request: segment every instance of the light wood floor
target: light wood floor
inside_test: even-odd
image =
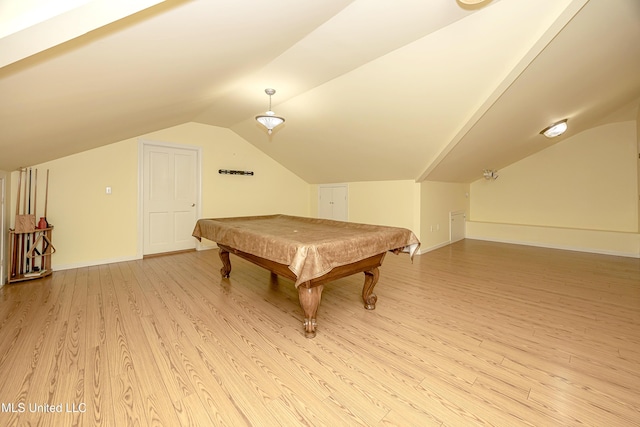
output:
[[[221,265],[216,251],[194,252],[60,272],[39,281],[6,285],[0,291],[0,425],[103,426],[191,425],[266,426],[419,426],[520,425],[553,426],[589,425],[610,427],[640,425],[640,260],[466,240],[415,258],[413,265],[406,255],[387,254],[376,290],[379,298],[376,311],[365,311],[361,301],[362,274],[326,285],[319,311],[317,338],[308,341],[303,334],[297,293],[289,280],[271,279],[269,272],[232,256],[232,278],[223,280],[218,271]]]

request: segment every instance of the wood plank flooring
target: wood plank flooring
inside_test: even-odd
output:
[[[315,339],[304,339],[297,293],[291,282],[233,256],[231,279],[220,278],[218,251],[193,252],[59,272],[41,280],[0,287],[0,425],[79,426],[458,426],[481,425],[512,426],[640,426],[640,260],[634,259],[467,240],[417,257],[412,264],[406,254],[386,256],[376,290],[378,301],[376,311],[364,310],[360,295],[364,277],[359,274],[326,285],[318,315],[318,333]]]

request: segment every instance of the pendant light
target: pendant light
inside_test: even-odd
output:
[[[256,120],[261,124],[268,130],[268,134],[271,135],[273,129],[284,122],[286,120],[282,117],[276,116],[274,112],[271,109],[271,97],[276,91],[270,88],[266,88],[265,92],[269,97],[269,110],[265,114],[256,116]]]

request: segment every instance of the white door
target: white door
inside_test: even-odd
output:
[[[324,185],[319,187],[318,214],[319,218],[343,221],[347,221],[348,216],[347,191],[347,185],[325,186]]]
[[[465,238],[465,233],[466,223],[465,225],[466,217],[466,213],[459,211],[457,212],[450,212],[450,242],[452,243],[461,240]]]
[[[143,155],[143,255],[191,249],[195,248],[196,240],[191,236],[197,217],[197,204],[199,200],[199,151],[195,149],[163,145],[144,144]]]
[[[4,285],[5,281],[5,244],[4,240],[5,236],[5,216],[4,218],[5,210],[5,178],[0,176],[0,286]]]
[[[333,219],[333,206],[332,202],[333,194],[333,187],[325,187],[321,186],[319,189],[319,210],[318,217],[324,219]]]

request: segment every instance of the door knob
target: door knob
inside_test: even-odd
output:
[[[191,206],[191,207],[195,207],[196,205],[194,202]]]

